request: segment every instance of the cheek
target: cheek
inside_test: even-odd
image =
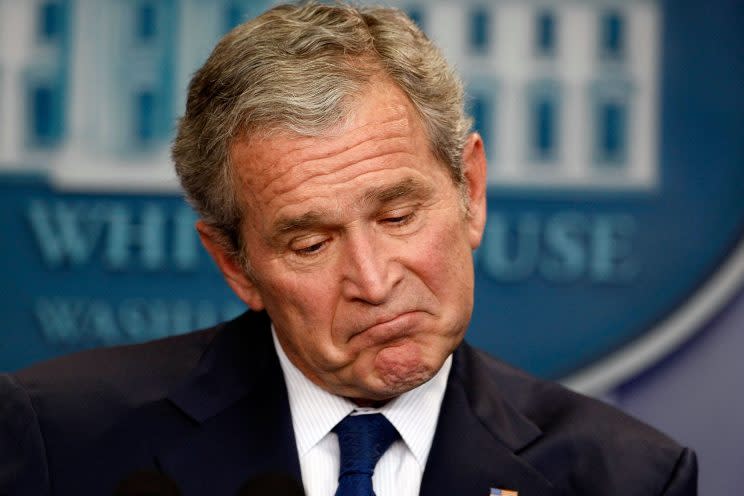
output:
[[[445,224],[439,229],[431,233],[426,243],[420,246],[419,259],[419,268],[431,290],[438,294],[472,288],[472,258],[472,253],[462,230],[462,225],[454,222]]]
[[[282,277],[272,278],[260,282],[262,296],[272,317],[281,315],[283,320],[291,322],[293,327],[310,328],[318,329],[326,327],[333,315],[334,301],[334,294],[332,284],[326,278],[305,274],[295,274],[282,268],[283,273],[277,269],[274,273],[281,273]]]
[[[319,281],[323,279],[308,273],[299,272],[288,268],[281,258],[275,258],[255,271],[261,274],[259,277],[260,285],[278,301],[298,307],[308,307],[314,299],[321,298],[328,288]]]
[[[295,277],[273,285],[270,290],[272,297],[267,310],[277,329],[284,330],[287,341],[286,345],[292,348],[291,353],[299,363],[295,363],[305,372],[317,375],[338,369],[340,363],[344,363],[344,357],[334,343],[333,329],[335,302],[328,284],[318,283],[323,279],[316,277],[309,281],[305,281],[301,278]]]

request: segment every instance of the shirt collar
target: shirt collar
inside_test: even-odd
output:
[[[365,413],[381,413],[391,422],[419,463],[423,472],[433,440],[453,356],[448,356],[443,365],[432,379],[390,401],[378,409],[360,408],[348,399],[331,394],[311,381],[290,361],[279,342],[273,324],[271,327],[274,344],[284,376],[287,388],[293,425],[299,454],[301,458],[328,434],[335,425],[352,412]]]

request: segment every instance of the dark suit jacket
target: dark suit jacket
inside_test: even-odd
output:
[[[0,375],[0,495],[110,495],[116,482],[136,469],[147,468],[165,472],[179,484],[184,495],[233,495],[248,477],[267,472],[300,474],[285,385],[271,339],[267,315],[252,312],[211,329],[139,345],[89,351],[57,359],[11,375]],[[586,495],[591,496],[696,495],[696,456],[654,430],[604,404],[526,375],[464,344],[457,348],[420,494],[488,496],[490,487],[517,490],[520,496]]]

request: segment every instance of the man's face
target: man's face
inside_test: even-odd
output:
[[[280,343],[292,362],[311,380],[331,393],[359,400],[383,400],[396,396],[429,380],[462,339],[471,315],[473,292],[472,250],[480,243],[485,217],[485,160],[479,136],[471,136],[464,154],[470,199],[470,215],[466,215],[462,194],[443,165],[431,154],[423,126],[404,94],[390,82],[374,81],[358,102],[350,118],[324,136],[312,138],[278,134],[235,144],[231,152],[247,214],[241,229],[251,270],[250,277],[211,240],[207,227],[200,225],[202,237],[237,294],[253,309],[265,308],[273,321]]]

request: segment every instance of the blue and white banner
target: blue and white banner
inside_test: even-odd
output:
[[[684,341],[720,308],[744,280],[744,134],[744,72],[739,61],[744,20],[716,13],[728,0],[709,1],[710,19],[690,16],[695,0],[514,0],[449,2],[423,1],[396,2],[439,44],[467,81],[469,109],[486,143],[489,160],[489,218],[483,245],[476,253],[476,309],[467,339],[512,363],[543,376],[562,379],[583,390],[600,392],[642,370]],[[0,208],[3,328],[0,335],[0,369],[14,369],[40,359],[91,346],[140,341],[208,325],[243,311],[200,246],[193,226],[194,214],[182,199],[167,152],[177,117],[182,111],[188,79],[224,31],[270,6],[269,1],[119,0],[0,0]],[[720,39],[716,50],[705,50],[696,39]]]

